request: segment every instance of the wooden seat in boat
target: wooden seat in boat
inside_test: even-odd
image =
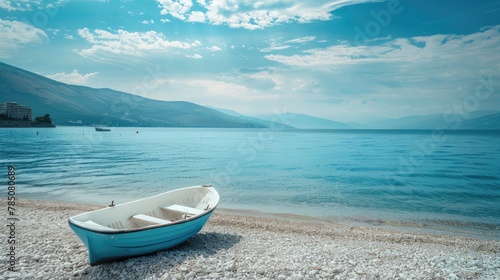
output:
[[[159,207],[162,209],[169,211],[173,211],[187,214],[194,215],[198,215],[204,213],[202,212],[206,212],[204,210],[186,206],[175,204],[172,205]]]
[[[151,224],[167,224],[172,222],[170,220],[162,219],[154,217],[147,215],[142,214],[139,214],[132,216],[133,217],[131,218],[139,221],[144,222]]]

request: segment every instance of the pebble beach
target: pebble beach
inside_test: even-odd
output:
[[[306,279],[497,279],[500,274],[500,241],[373,228],[355,226],[338,223],[334,221],[287,215],[262,215],[222,209],[217,209],[201,232],[186,242],[176,247],[150,255],[97,266],[89,266],[86,248],[68,226],[67,220],[69,216],[103,207],[94,205],[32,200],[19,200],[16,206],[17,221],[15,231],[16,244],[15,251],[16,256],[15,273],[8,270],[8,257],[4,252],[0,257],[5,265],[0,271],[0,279]],[[7,252],[7,229],[2,229],[1,248]]]

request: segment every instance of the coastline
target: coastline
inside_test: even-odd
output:
[[[388,229],[396,232],[409,233],[422,233],[471,238],[486,240],[500,241],[499,227],[495,225],[478,222],[469,222],[457,220],[433,219],[428,220],[404,218],[399,220],[397,216],[391,217],[377,218],[362,216],[335,216],[331,215],[322,217],[281,212],[279,213],[246,209],[242,210],[228,209],[221,209],[221,210],[235,215],[254,216],[300,221],[305,220],[320,222],[332,222],[346,226],[353,226],[365,228],[369,228]]]
[[[17,245],[15,251],[18,258],[15,266],[19,271],[13,273],[4,269],[0,273],[6,279],[118,279],[314,279],[412,279],[495,279],[500,273],[500,241],[414,232],[403,232],[387,229],[355,226],[317,218],[283,214],[276,215],[258,212],[242,212],[237,210],[217,209],[203,230],[190,240],[172,249],[145,256],[98,266],[88,266],[87,251],[83,244],[69,228],[67,221],[69,216],[103,207],[94,205],[38,200],[18,200],[16,206],[18,220],[15,230]],[[7,250],[6,238],[1,239],[3,251]],[[5,262],[7,258],[4,252],[0,258]]]
[[[24,121],[4,120],[0,120],[0,128],[55,128],[56,126],[52,124],[46,123],[42,123],[34,121]]]

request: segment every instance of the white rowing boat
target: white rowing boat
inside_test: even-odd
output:
[[[175,246],[187,240],[201,230],[219,203],[219,194],[212,186],[194,186],[171,191],[150,197],[118,205],[110,205],[109,207],[77,215],[69,218],[69,224],[72,229],[88,248],[90,265],[94,265],[152,253]]]

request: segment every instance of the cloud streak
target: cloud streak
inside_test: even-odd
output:
[[[80,74],[76,69],[69,73],[61,72],[53,74],[48,75],[44,75],[47,77],[64,83],[71,84],[83,85],[87,85],[90,79],[98,74],[98,72],[96,72],[85,74]]]
[[[399,63],[403,69],[409,63],[419,64],[436,63],[451,63],[465,60],[472,64],[477,64],[478,60],[491,61],[491,59],[498,60],[497,51],[500,44],[500,26],[495,26],[478,33],[467,35],[431,35],[433,36],[395,39],[380,45],[368,46],[334,45],[325,48],[304,50],[302,54],[286,55],[269,54],[264,57],[288,66],[321,69],[330,71],[345,65],[367,64],[374,63]]]
[[[0,0],[0,9],[3,9],[9,11],[9,12],[14,11],[31,11],[33,8],[33,6],[40,6],[41,2],[40,0],[18,0],[14,1],[4,0]]]
[[[163,34],[155,31],[139,32],[131,32],[124,30],[118,30],[115,32],[110,32],[105,30],[99,29],[92,31],[87,28],[78,29],[78,35],[92,45],[91,47],[78,51],[80,55],[88,57],[94,57],[104,53],[108,53],[120,55],[144,56],[150,52],[158,52],[167,53],[172,49],[188,49],[199,46],[201,44],[199,41],[191,42],[171,41],[167,40]]]
[[[48,37],[46,33],[42,30],[25,23],[17,21],[12,21],[4,20],[0,19],[0,38],[2,38],[0,41],[0,57],[9,57],[13,54],[17,52],[22,48],[31,45],[36,44],[43,43],[48,41]]]
[[[226,25],[233,28],[242,28],[251,30],[262,29],[281,24],[293,22],[306,23],[306,22],[330,20],[332,16],[331,12],[342,7],[367,2],[375,2],[372,0],[321,0],[312,1],[290,0],[289,1],[279,0],[260,1],[238,0],[229,1],[223,0],[215,0],[208,2],[198,0],[196,7],[191,0],[157,0],[161,15],[169,15],[182,21],[195,22],[207,22],[214,25]]]

